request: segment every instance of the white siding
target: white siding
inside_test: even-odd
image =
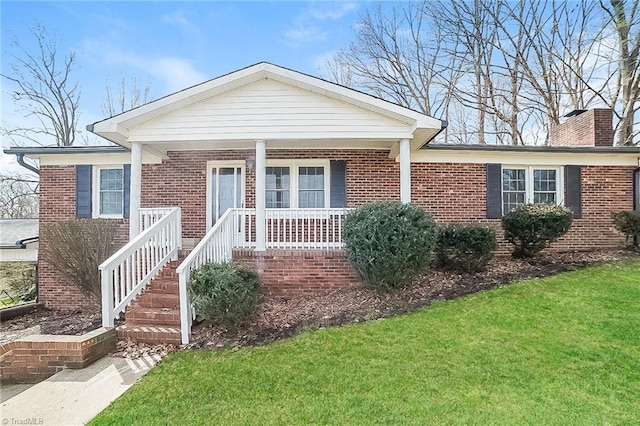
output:
[[[283,83],[268,79],[264,79],[180,109],[136,126],[129,130],[129,141],[143,141],[147,142],[175,140],[191,141],[247,139],[294,139],[373,138],[378,139],[412,137],[411,125],[360,107]]]

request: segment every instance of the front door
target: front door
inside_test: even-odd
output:
[[[209,216],[210,220],[209,225],[212,226],[225,212],[228,208],[240,208],[244,207],[244,171],[242,166],[228,165],[230,166],[219,166],[213,165],[211,169],[210,177],[211,181],[210,187],[211,213]]]

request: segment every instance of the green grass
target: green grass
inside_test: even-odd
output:
[[[438,303],[414,313],[390,319],[311,332],[264,347],[216,351],[186,351],[171,355],[102,413],[90,424],[375,424],[640,424],[640,261],[634,260],[591,268],[547,278],[532,280],[447,302]]]

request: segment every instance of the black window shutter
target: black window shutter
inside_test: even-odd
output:
[[[571,209],[574,214],[574,218],[581,218],[582,214],[581,209],[581,166],[569,165],[564,167],[565,175],[565,205]]]
[[[342,160],[332,160],[330,163],[330,208],[342,208],[347,207],[346,192],[346,161]]]
[[[486,165],[486,206],[487,218],[495,219],[502,217],[502,166],[498,163],[490,163]]]
[[[123,167],[123,217],[127,220],[130,216],[130,184],[131,168],[130,164],[124,164]]]
[[[76,165],[76,218],[92,218],[92,165]]]

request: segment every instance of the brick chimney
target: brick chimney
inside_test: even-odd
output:
[[[565,115],[569,118],[563,123],[558,125],[552,125],[549,136],[549,146],[613,146],[614,133],[613,128],[613,115],[611,109],[592,109],[590,110],[577,110]]]

